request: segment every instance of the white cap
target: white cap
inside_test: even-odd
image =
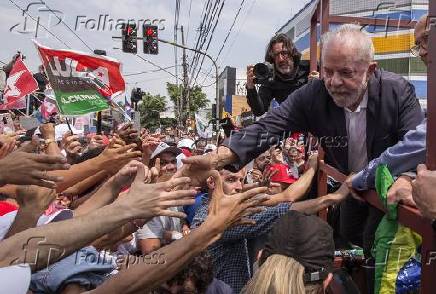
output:
[[[64,134],[70,131],[70,130],[67,124],[58,124],[60,125],[55,125],[55,141],[61,141]],[[75,126],[71,125],[71,129],[74,135],[79,135],[83,134],[83,130],[79,130],[73,127]],[[35,135],[40,134],[40,132],[39,128],[35,131]]]
[[[177,145],[178,148],[187,148],[192,150],[195,149],[195,142],[191,139],[186,138],[181,140],[180,140]]]
[[[206,152],[206,150],[210,150],[213,151],[217,149],[216,145],[212,144],[207,144],[204,149]]]
[[[170,146],[164,142],[160,142],[154,151],[151,156],[151,159],[153,159],[163,152],[170,152],[176,155],[177,156],[182,152],[179,148]]]

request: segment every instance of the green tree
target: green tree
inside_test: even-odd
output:
[[[174,103],[175,114],[176,118],[181,120],[182,124],[185,124],[188,117],[193,118],[195,113],[197,113],[200,109],[204,109],[208,106],[208,102],[206,94],[202,92],[201,87],[197,86],[191,87],[187,89],[185,94],[183,85],[178,86],[175,84],[167,83],[167,91],[171,101]],[[181,100],[181,114],[178,113],[178,102],[179,97]],[[182,98],[184,94],[188,98],[184,100]],[[189,112],[188,109],[188,100],[189,102]]]
[[[153,95],[147,92],[145,92],[142,97],[142,103],[138,105],[141,117],[141,125],[151,130],[154,130],[160,126],[160,117],[158,113],[163,112],[167,109],[165,96],[157,95]]]

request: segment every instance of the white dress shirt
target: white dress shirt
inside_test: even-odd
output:
[[[350,172],[357,172],[365,168],[368,163],[367,149],[366,140],[366,112],[368,99],[368,95],[366,91],[361,102],[357,108],[354,112],[345,107],[344,110],[346,121],[346,125],[348,140],[348,167]]]

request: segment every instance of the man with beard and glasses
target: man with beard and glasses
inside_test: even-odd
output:
[[[368,161],[378,157],[382,152],[402,139],[406,132],[415,128],[424,118],[413,85],[399,75],[379,69],[374,61],[374,47],[370,38],[361,30],[360,26],[347,24],[339,27],[336,31],[326,33],[322,38],[322,80],[316,79],[294,92],[279,108],[271,109],[263,119],[236,133],[214,152],[201,157],[192,157],[185,160],[186,167],[182,167],[180,174],[192,176],[196,181],[203,180],[201,174],[195,171],[221,167],[232,164],[234,169],[239,169],[283,138],[287,138],[290,132],[309,132],[317,137],[325,152],[325,162],[345,174],[359,171],[367,165]],[[353,244],[363,246],[366,256],[370,256],[375,231],[383,213],[353,198],[349,198],[341,204],[340,229],[341,235]]]
[[[247,93],[247,101],[255,116],[260,116],[267,112],[273,99],[280,104],[293,92],[308,82],[309,66],[308,61],[301,61],[301,55],[292,42],[285,34],[278,34],[271,39],[267,47],[265,57],[265,61],[274,66],[274,76],[273,80],[264,83],[259,87],[259,91],[256,90],[255,83],[254,65],[247,66],[247,81],[246,85]]]

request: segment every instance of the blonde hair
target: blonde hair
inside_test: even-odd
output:
[[[304,268],[301,264],[294,259],[283,255],[275,254],[267,258],[263,265],[261,266],[241,292],[241,293],[246,294],[316,294],[322,292],[322,284],[317,284],[305,285],[303,280]]]

